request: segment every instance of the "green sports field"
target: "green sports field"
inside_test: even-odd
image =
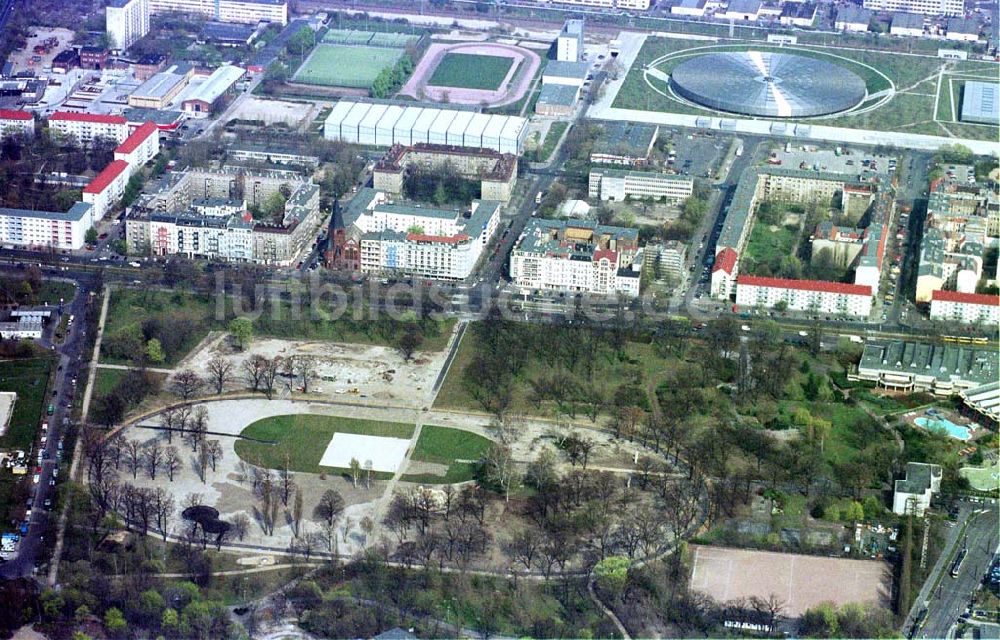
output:
[[[513,58],[497,56],[456,53],[446,53],[436,67],[427,84],[436,87],[449,87],[482,90],[497,90],[513,64]]]
[[[292,82],[317,85],[368,89],[382,70],[392,67],[402,56],[405,51],[401,48],[394,48],[329,44],[318,44],[292,77]]]
[[[241,433],[242,439],[235,441],[235,451],[240,458],[267,468],[280,469],[287,463],[290,470],[317,474],[339,471],[328,467],[320,467],[319,463],[329,442],[335,433],[342,433],[399,438],[408,438],[412,436],[414,425],[309,414],[275,416],[262,419],[247,426]],[[393,475],[389,473],[376,473],[376,478],[388,478]]]

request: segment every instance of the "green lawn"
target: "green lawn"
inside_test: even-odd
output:
[[[118,289],[112,291],[104,337],[110,338],[120,331],[141,325],[145,320],[156,317],[178,321],[191,331],[176,351],[167,353],[167,361],[159,366],[172,367],[203,339],[210,330],[225,330],[232,313],[231,304],[227,302],[226,314],[221,319],[216,316],[217,306],[215,296],[151,290]],[[357,321],[349,312],[334,320],[311,317],[308,305],[300,317],[294,317],[289,301],[281,301],[279,310],[260,314],[254,321],[255,335],[283,339],[316,340],[388,346],[399,333],[399,324],[384,315],[372,322],[367,312]],[[450,318],[438,321],[428,319],[421,321],[424,341],[419,350],[426,351],[438,351],[445,348],[456,319]],[[105,350],[101,355],[101,362],[111,364],[129,364],[128,359],[111,357]],[[315,305],[318,311],[331,311],[329,299]]]
[[[638,369],[645,381],[658,379],[674,368],[679,362],[676,358],[663,357],[651,344],[628,342],[624,351],[625,360],[621,360],[610,349],[600,349],[592,355],[594,370],[592,381],[610,395],[628,372]],[[475,356],[477,338],[472,330],[466,332],[452,364],[435,400],[434,408],[483,411],[483,407],[469,391],[463,379],[463,372]],[[514,382],[514,388],[512,409],[531,415],[552,416],[557,415],[556,407],[548,402],[536,405],[529,400],[531,381],[543,374],[551,373],[552,365],[531,358]],[[578,417],[584,418],[585,408],[578,404]]]
[[[114,369],[98,368],[95,375],[94,386],[92,393],[92,398],[96,399],[106,395],[111,392],[118,383],[125,377],[128,372],[122,369]]]
[[[334,86],[370,89],[376,77],[385,69],[392,67],[402,56],[405,51],[401,48],[338,45],[334,44],[321,44],[316,47],[291,78],[293,82],[326,86]]]
[[[463,88],[485,90],[497,90],[513,64],[513,58],[497,56],[456,53],[446,53],[437,66],[427,84],[431,86]]]
[[[118,332],[140,325],[150,318],[165,318],[184,323],[191,329],[179,348],[167,354],[167,361],[159,366],[172,367],[203,339],[210,329],[222,329],[225,325],[224,321],[215,318],[216,302],[213,296],[176,292],[114,288],[111,294],[104,334],[108,339]],[[101,353],[101,362],[115,364],[129,364],[126,359],[109,357],[106,353]]]
[[[410,460],[449,465],[445,476],[430,474],[409,474],[402,477],[404,481],[430,484],[448,484],[468,481],[474,479],[475,463],[491,447],[491,441],[483,436],[462,430],[445,427],[427,425],[423,427]]]
[[[47,392],[49,376],[54,359],[49,357],[38,357],[20,360],[0,360],[0,391],[12,391],[18,394],[7,431],[0,439],[0,450],[16,449],[29,450],[35,438],[49,400]],[[21,506],[20,501],[27,497],[27,489],[30,485],[30,476],[14,476],[9,469],[0,469],[0,532],[13,531],[12,518],[19,513]]]
[[[557,143],[569,126],[568,122],[558,121],[551,124],[543,143],[537,151],[537,159],[540,163],[546,161],[553,152]]]
[[[0,391],[17,393],[14,409],[6,432],[0,439],[0,449],[28,449],[31,445],[50,399],[47,391],[50,372],[55,359],[48,357],[37,357],[20,360],[5,360],[0,363]]]
[[[985,467],[962,467],[959,472],[961,476],[967,478],[971,486],[975,489],[981,491],[995,491],[1000,489],[1000,463],[994,463],[993,465]]]
[[[812,416],[824,419],[831,423],[830,432],[825,440],[823,450],[825,459],[832,464],[839,464],[850,462],[867,446],[891,438],[878,424],[860,408],[834,402],[817,402],[785,401],[780,404],[780,411],[788,415],[792,414],[796,407],[806,407]]]
[[[773,226],[758,222],[753,227],[741,265],[741,272],[751,275],[765,275],[765,270],[761,268],[766,266],[766,275],[774,275],[779,272],[782,259],[789,256],[794,255],[794,249],[796,242],[796,233],[787,227],[781,226]]]
[[[287,461],[290,470],[318,474],[344,471],[348,470],[319,466],[320,461],[328,443],[335,433],[343,433],[400,438],[411,438],[414,426],[406,424],[309,414],[296,414],[266,418],[250,424],[241,432],[241,436],[270,442],[257,442],[252,440],[240,439],[235,442],[235,452],[244,460],[264,467],[276,469],[282,468]],[[376,478],[388,478],[393,475],[389,473],[375,473]]]

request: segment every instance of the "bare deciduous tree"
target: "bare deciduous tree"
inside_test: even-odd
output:
[[[296,356],[293,360],[293,365],[295,374],[302,380],[302,389],[303,393],[308,393],[310,380],[315,376],[316,364],[314,358],[307,356]]]
[[[335,522],[343,512],[345,507],[345,501],[339,492],[334,489],[328,489],[323,494],[313,510],[313,518],[326,524],[327,527],[333,527]]]
[[[241,512],[234,516],[231,522],[233,534],[242,542],[249,531],[250,523],[249,517],[245,513]]]
[[[265,356],[258,354],[253,354],[243,362],[243,367],[244,377],[248,386],[255,392],[260,390],[264,377],[265,371],[269,365],[269,361]]]
[[[171,385],[173,392],[186,402],[196,395],[204,385],[204,381],[193,371],[189,370],[184,370],[174,375]]]
[[[233,365],[231,361],[220,356],[216,356],[207,363],[207,368],[209,373],[209,377],[217,394],[222,394],[226,384],[231,380]]]
[[[142,448],[140,443],[136,440],[127,440],[124,449],[126,457],[126,463],[135,480],[142,463]]]
[[[180,468],[182,463],[181,458],[176,447],[171,445],[166,447],[164,457],[164,466],[168,475],[168,479],[172,482],[175,474]]]
[[[155,480],[157,471],[164,458],[164,450],[158,440],[154,440],[150,444],[146,446],[144,454],[146,468],[151,480]]]

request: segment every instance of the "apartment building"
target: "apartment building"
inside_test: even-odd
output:
[[[320,210],[319,187],[306,180],[272,173],[261,175],[244,172],[189,171],[179,175],[169,175],[150,193],[144,194],[126,219],[126,240],[129,253],[159,255],[181,254],[188,257],[243,261],[279,266],[289,266],[301,259],[318,235],[327,219]],[[266,222],[254,219],[246,209],[261,204],[272,194],[281,190],[291,191],[280,218]]]
[[[393,145],[373,168],[373,185],[376,190],[392,195],[402,195],[406,174],[413,169],[437,169],[446,166],[463,178],[480,181],[480,197],[484,200],[493,200],[508,203],[517,180],[518,160],[516,155],[487,149],[423,143],[418,143],[412,146]]]
[[[962,293],[974,293],[983,274],[985,252],[988,245],[996,243],[997,231],[998,204],[996,196],[989,188],[974,182],[963,181],[957,177],[947,177],[931,184],[920,251],[915,298],[917,302],[931,302],[934,290],[949,289]]]
[[[588,194],[590,198],[598,198],[604,201],[622,201],[628,198],[665,200],[679,202],[691,196],[693,192],[693,180],[687,176],[647,171],[631,171],[597,168],[589,171]]]
[[[934,464],[907,462],[905,477],[895,481],[893,499],[893,513],[900,515],[912,514],[917,517],[922,517],[929,507],[933,494],[940,491],[942,472],[942,467]]]
[[[62,135],[75,137],[80,144],[87,145],[95,138],[99,137],[112,139],[121,144],[129,135],[129,128],[126,118],[122,116],[59,111],[54,113],[48,118],[49,128]]]
[[[556,61],[569,62],[579,62],[584,52],[584,20],[572,19],[565,22],[561,31],[557,38],[556,49]],[[611,7],[614,0],[591,0],[602,4],[589,6],[602,6]]]
[[[16,245],[25,248],[43,250],[74,250],[84,247],[86,233],[93,225],[95,221],[92,205],[84,202],[76,202],[66,213],[4,208],[0,208],[0,243]]]
[[[904,12],[927,15],[962,15],[964,11],[964,0],[863,0],[863,8],[875,11]]]
[[[128,163],[130,170],[130,174],[147,163],[158,154],[160,149],[159,130],[155,122],[147,121],[140,126],[114,150],[114,158]]]
[[[440,209],[396,203],[385,192],[365,188],[353,199],[334,233],[333,248],[328,256],[329,266],[357,270],[365,273],[391,275],[410,275],[424,278],[446,280],[463,280],[471,275],[499,227],[501,202],[482,200],[473,201],[467,210]]]
[[[18,110],[0,109],[0,138],[10,135],[19,135],[30,136],[34,135],[35,129],[35,122],[32,113],[26,111]]]
[[[284,26],[288,21],[288,7],[287,0],[148,0],[151,13],[156,14],[170,12],[178,12],[202,15],[214,21],[252,24],[265,21]]]
[[[636,260],[638,249],[638,230],[602,225],[594,221],[567,221],[531,219],[513,247],[510,259],[510,273],[514,284],[525,289],[551,290],[603,294],[622,294],[632,297],[639,295],[642,264]]]
[[[966,325],[995,325],[1000,323],[1000,296],[994,295],[987,295],[944,290],[936,290],[931,293],[930,318],[934,320],[956,322]]]
[[[741,307],[772,309],[779,303],[784,303],[786,310],[866,318],[870,315],[872,306],[872,290],[871,286],[839,283],[835,282],[758,277],[745,275],[737,277],[736,304]]]
[[[643,271],[652,272],[657,279],[670,279],[677,281],[683,277],[686,264],[687,250],[687,245],[677,240],[668,240],[661,244],[647,245],[643,248]]]
[[[150,0],[110,0],[106,10],[106,32],[112,49],[126,50],[150,31]]]
[[[829,249],[838,263],[855,266],[855,285],[868,287],[872,292],[876,291],[880,280],[894,206],[893,192],[883,181],[881,174],[866,170],[860,172],[852,165],[849,172],[817,171],[776,166],[750,167],[742,175],[726,212],[723,227],[716,242],[716,256],[711,277],[711,291],[714,298],[729,299],[737,282],[740,257],[743,253],[753,227],[757,208],[763,201],[828,204],[839,194],[845,212],[868,212],[869,227],[863,229],[820,225],[816,230],[814,248],[817,256],[822,249]],[[839,283],[819,283],[834,285]]]
[[[83,201],[93,206],[93,215],[95,220],[101,220],[110,209],[124,194],[125,187],[131,175],[128,163],[122,160],[114,160],[109,164],[82,190]]]

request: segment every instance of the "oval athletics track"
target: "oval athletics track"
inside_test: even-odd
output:
[[[468,105],[500,106],[518,101],[526,94],[540,65],[539,55],[521,47],[506,44],[477,42],[451,44],[435,43],[430,46],[399,94],[419,99],[444,102],[446,93],[448,103]],[[468,89],[457,87],[435,87],[427,84],[440,62],[449,53],[505,57],[513,60],[510,71],[497,90]]]

